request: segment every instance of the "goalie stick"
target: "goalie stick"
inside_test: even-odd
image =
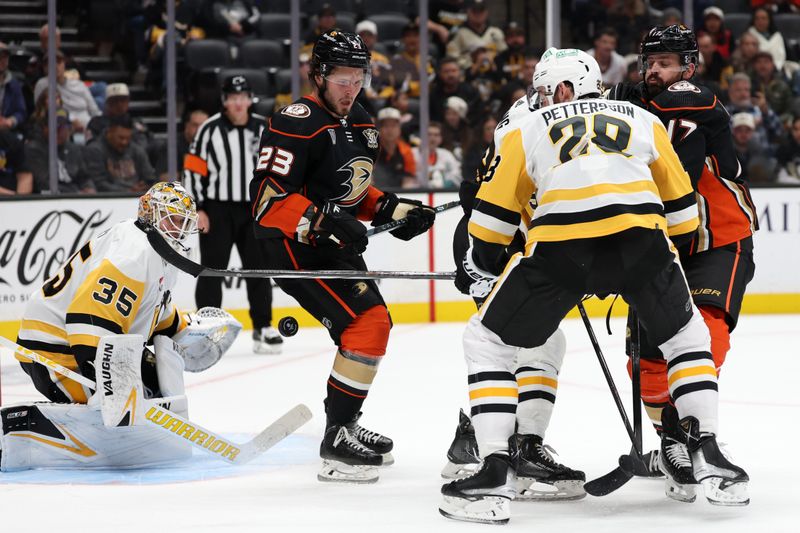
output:
[[[394,220],[385,224],[368,229],[365,235],[368,237],[395,229],[407,223],[408,218],[401,218],[403,219]],[[439,213],[450,209],[460,205],[460,200],[453,201],[442,204],[433,208],[434,212],[438,214]]]
[[[603,476],[589,481],[584,484],[584,490],[589,494],[597,497],[609,494],[620,488],[632,478],[636,471],[636,460],[644,464],[642,456],[640,440],[636,431],[632,427],[620,398],[618,390],[614,382],[582,302],[578,302],[577,306],[607,383],[632,444],[631,454],[621,456],[618,462],[619,466]],[[638,392],[634,385],[634,395]]]
[[[291,409],[247,442],[240,444],[229,440],[217,433],[209,430],[169,410],[166,406],[171,398],[159,398],[145,401],[144,425],[156,427],[221,460],[238,465],[245,464],[266,451],[292,433],[312,418],[311,410],[303,404],[299,404]],[[16,354],[35,363],[40,364],[61,375],[96,391],[96,382],[55,362],[0,335],[0,344],[11,350]],[[192,438],[203,434],[203,438]]]
[[[184,272],[196,277],[202,276],[209,277],[266,278],[349,279],[413,279],[436,280],[450,280],[455,279],[455,272],[425,272],[403,271],[366,271],[344,270],[263,270],[217,269],[204,266],[191,260],[174,249],[155,231],[147,231],[147,238],[154,250],[167,262]]]

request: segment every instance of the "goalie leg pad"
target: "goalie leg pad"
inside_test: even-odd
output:
[[[16,471],[34,468],[65,469],[132,468],[156,466],[190,458],[192,454],[191,446],[155,428],[139,426],[107,428],[103,423],[101,412],[87,405],[72,404],[35,403],[4,408],[0,409],[2,424],[0,466],[1,471]]]
[[[169,337],[158,335],[153,338],[154,347],[156,358],[156,369],[160,390],[163,396],[177,396],[185,394],[185,389],[183,375],[185,363],[181,347]],[[178,413],[185,416],[187,413]]]
[[[89,405],[96,405],[96,397],[99,396],[103,423],[108,427],[129,426],[134,424],[137,417],[141,417],[144,398],[141,363],[144,343],[142,335],[113,335],[102,337],[97,347],[95,362],[97,390]]]

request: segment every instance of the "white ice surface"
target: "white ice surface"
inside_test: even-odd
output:
[[[317,482],[317,446],[324,424],[322,402],[333,353],[332,344],[322,328],[305,328],[286,342],[283,356],[251,355],[249,332],[243,333],[221,363],[203,374],[187,375],[191,419],[243,441],[298,402],[309,404],[316,417],[298,432],[252,464],[237,469],[197,453],[191,462],[153,471],[113,472],[46,472],[0,473],[0,532],[55,531],[94,532],[255,531],[376,532],[476,531],[492,527],[451,521],[438,515],[440,472],[456,424],[459,407],[468,405],[461,345],[462,324],[397,325],[392,332],[389,349],[365,406],[363,425],[394,438],[396,465],[383,469],[379,483],[361,487]],[[800,373],[800,317],[795,316],[744,316],[733,336],[733,345],[720,381],[720,438],[751,477],[751,505],[745,508],[715,508],[703,500],[689,505],[666,499],[662,481],[635,479],[610,496],[570,502],[512,503],[512,518],[505,531],[584,532],[705,532],[800,532],[800,481],[797,378]],[[630,446],[581,321],[569,320],[562,325],[569,341],[554,416],[546,440],[558,450],[562,461],[594,478],[609,471]],[[631,388],[624,370],[622,319],[612,319],[613,336],[609,337],[600,319],[593,324],[627,407]],[[3,405],[40,398],[7,353],[2,358]],[[652,432],[646,432],[646,447],[657,443]]]

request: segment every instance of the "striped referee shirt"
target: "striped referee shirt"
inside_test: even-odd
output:
[[[198,209],[202,209],[204,202],[210,200],[225,202],[250,202],[248,183],[252,177],[262,131],[266,124],[266,118],[260,115],[251,113],[246,126],[234,126],[225,114],[217,113],[204,122],[199,129],[184,160],[184,180],[186,188],[196,200]]]

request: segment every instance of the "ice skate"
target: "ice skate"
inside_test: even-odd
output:
[[[383,462],[382,466],[389,466],[395,463],[391,452],[393,448],[393,443],[392,439],[373,431],[367,429],[361,426],[358,422],[362,414],[360,411],[348,426],[350,433],[354,437],[362,444],[383,457]]]
[[[282,353],[283,339],[278,331],[273,326],[261,328],[260,330],[253,330],[252,339],[253,337],[253,352],[259,354],[274,354],[276,355]]]
[[[555,461],[540,436],[515,434],[509,440],[512,465],[516,472],[516,500],[572,500],[584,498],[586,494],[583,487],[585,480],[584,472],[571,469]]]
[[[692,463],[686,443],[686,435],[678,420],[678,412],[674,407],[670,406],[664,408],[662,412],[662,425],[663,429],[659,454],[659,466],[666,476],[665,485],[665,493],[669,498],[686,503],[694,502],[696,498],[696,488],[698,483],[693,472]]]
[[[350,432],[347,426],[339,425],[332,425],[327,428],[320,447],[320,455],[323,460],[323,465],[317,476],[319,481],[330,482],[361,483],[373,483],[378,481],[378,467],[382,466],[383,462],[382,456],[358,441]]]
[[[510,502],[514,497],[514,476],[508,455],[501,452],[489,455],[472,475],[443,485],[441,490],[443,497],[439,510],[443,516],[456,520],[492,524],[506,524],[510,518]]]
[[[706,498],[711,504],[725,506],[744,506],[750,504],[748,489],[749,476],[742,468],[732,463],[721,451],[714,434],[710,433],[700,433],[697,419],[693,417],[687,417],[680,422],[688,435],[688,448],[690,455],[694,477],[703,487]]]
[[[466,415],[462,408],[459,415],[459,423],[456,430],[454,438],[447,453],[448,462],[441,471],[441,476],[446,479],[459,479],[473,474],[479,466],[480,462],[477,443],[474,430],[470,418]]]

